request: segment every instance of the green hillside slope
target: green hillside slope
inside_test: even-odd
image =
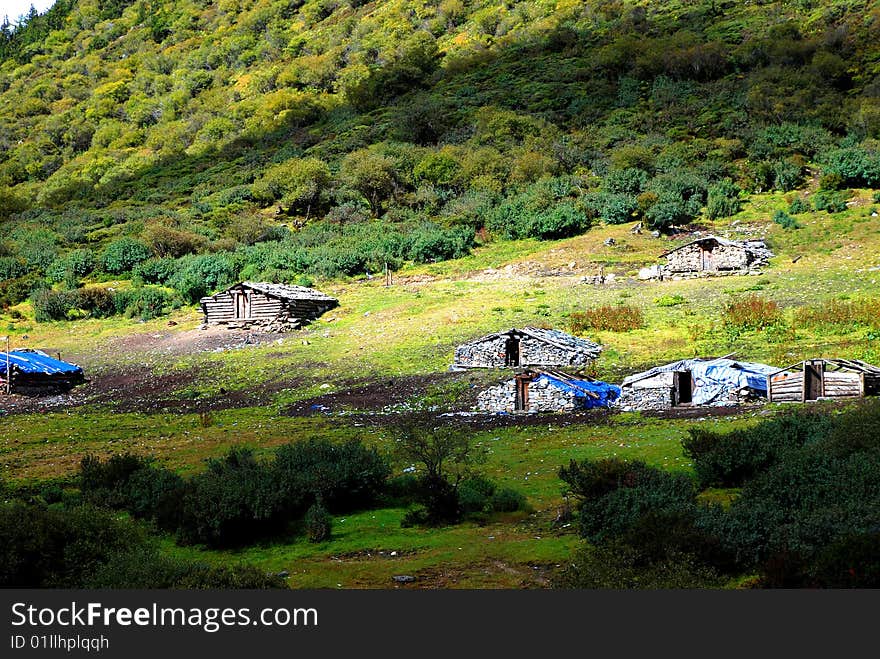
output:
[[[734,215],[749,192],[797,190],[822,173],[822,194],[796,203],[829,211],[842,209],[850,187],[880,185],[880,94],[875,72],[879,8],[874,2],[472,2],[352,1],[98,2],[62,0],[47,14],[3,31],[0,72],[0,215],[5,226],[0,258],[3,304],[14,306],[45,285],[73,289],[85,281],[133,278],[136,285],[161,286],[141,294],[142,301],[118,300],[113,309],[167,308],[243,277],[305,282],[304,276],[337,277],[463,256],[476,244],[509,239],[554,239],[580,234],[600,222],[643,221],[657,228]],[[44,293],[39,312],[45,317],[110,313],[94,301],[49,300]]]

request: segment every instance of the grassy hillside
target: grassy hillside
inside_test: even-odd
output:
[[[117,300],[115,311],[134,313],[193,301],[207,291],[244,277],[306,282],[305,277],[355,276],[410,262],[434,262],[467,254],[476,243],[521,238],[556,239],[582,233],[598,223],[642,220],[657,228],[736,214],[745,193],[798,190],[823,172],[823,194],[806,204],[836,210],[848,199],[847,187],[880,185],[875,67],[876,2],[679,3],[609,2],[386,2],[95,2],[62,0],[47,14],[5,31],[0,56],[0,217],[7,228],[0,251],[3,303],[12,306],[48,284],[61,289],[118,278],[164,288],[147,301]],[[45,317],[97,314],[95,299],[44,303]]]

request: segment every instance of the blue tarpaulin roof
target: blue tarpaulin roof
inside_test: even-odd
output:
[[[556,387],[564,390],[573,394],[585,408],[606,407],[621,394],[620,387],[600,381],[591,381],[565,377],[556,377],[547,373],[541,373],[537,380],[544,380]]]
[[[23,350],[15,350],[8,353],[10,366],[22,373],[37,374],[74,374],[83,372],[79,366],[53,358],[39,351]],[[6,377],[7,352],[0,352],[0,377]]]
[[[728,390],[748,388],[765,395],[767,390],[767,377],[777,371],[777,368],[763,364],[720,358],[711,360],[687,359],[651,369],[640,374],[626,378],[622,384],[626,386],[664,372],[691,372],[694,385],[691,401],[695,404],[712,404]]]

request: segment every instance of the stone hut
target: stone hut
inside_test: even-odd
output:
[[[529,327],[519,329],[515,328],[506,331],[490,334],[455,348],[454,363],[450,370],[462,370],[470,368],[540,367],[585,367],[597,358],[602,350],[601,346],[589,340],[574,336],[558,330]]]
[[[201,299],[200,303],[204,316],[204,326],[215,325],[224,325],[230,328],[259,329],[266,331],[287,331],[296,329],[338,305],[338,300],[312,288],[270,283],[242,282],[225,290]]]
[[[568,412],[599,407],[609,407],[612,401],[618,397],[620,390],[617,386],[587,378],[573,376],[555,371],[527,370],[500,384],[478,393],[476,411],[503,413],[526,412]]]
[[[774,255],[766,246],[763,240],[733,241],[710,235],[695,240],[660,255],[667,260],[665,264],[642,269],[639,274],[639,278],[646,279],[672,277],[689,277],[755,273],[760,271]]]
[[[804,402],[822,399],[873,396],[880,395],[880,368],[859,360],[829,359],[808,359],[795,365],[776,371],[769,376],[768,397],[771,402]]]
[[[620,409],[627,411],[654,411],[694,405],[727,406],[767,399],[767,377],[779,369],[764,364],[735,361],[725,358],[714,359],[688,359],[661,366],[626,378],[621,385],[621,395],[613,404]]]

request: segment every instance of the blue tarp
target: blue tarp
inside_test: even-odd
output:
[[[543,372],[536,381],[545,381],[558,388],[574,394],[581,407],[585,408],[606,407],[621,394],[620,387],[600,381],[592,381],[573,379],[559,379]]]
[[[36,374],[75,374],[83,372],[79,366],[53,358],[39,351],[21,350],[9,351],[9,364],[21,373]],[[0,351],[0,377],[6,378],[7,353]]]

